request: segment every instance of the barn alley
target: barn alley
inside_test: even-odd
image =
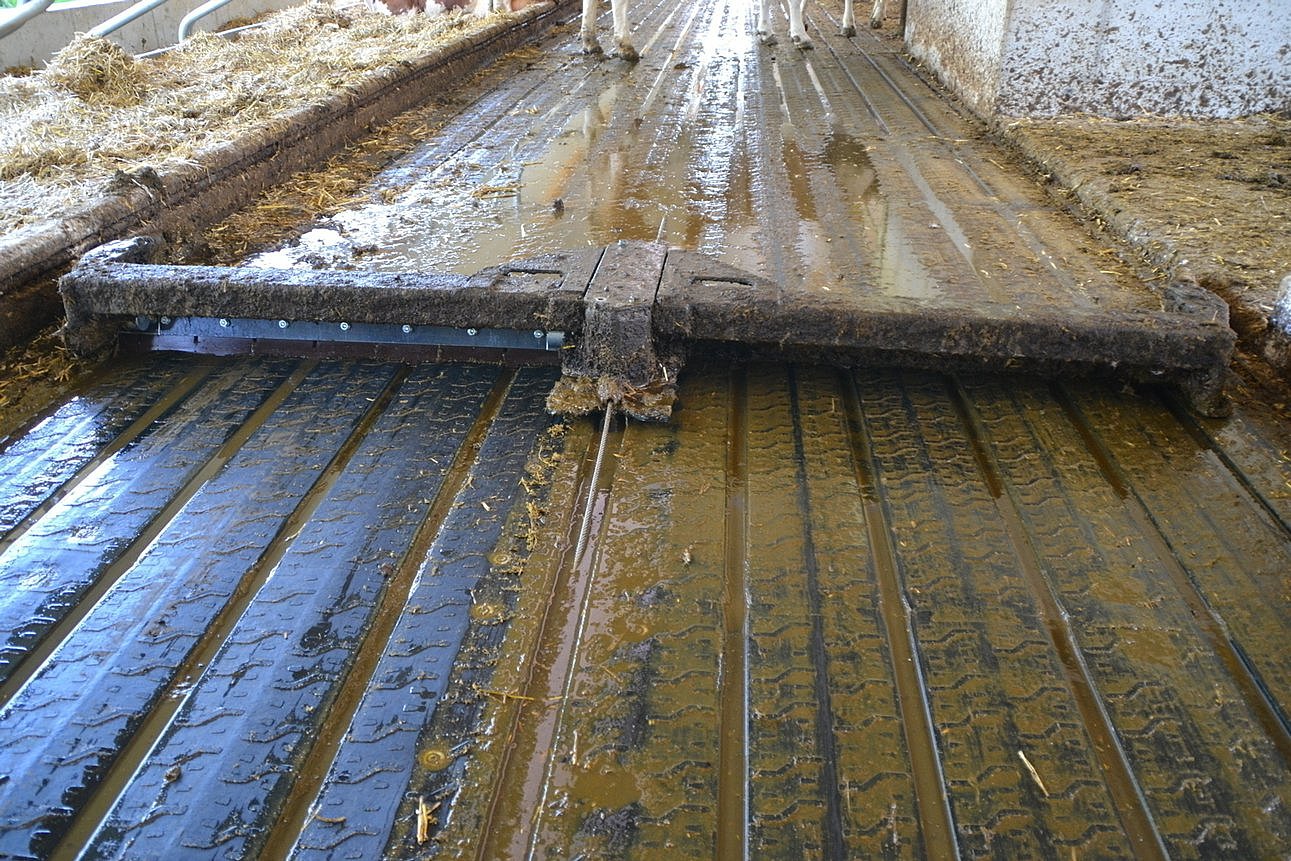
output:
[[[839,36],[841,3],[807,4],[812,51],[794,47],[775,3],[776,46],[758,42],[755,4],[741,0],[643,0],[629,13],[640,62],[582,55],[574,16],[439,98],[433,129],[370,176],[344,207],[262,232],[248,209],[165,259],[167,267],[234,265],[250,281],[281,268],[359,279],[431,272],[467,276],[517,260],[588,259],[587,271],[684,251],[719,273],[749,272],[748,308],[858,310],[939,322],[925,330],[779,331],[772,312],[743,327],[738,307],[710,331],[688,317],[685,360],[662,370],[677,397],[667,421],[641,421],[613,408],[562,416],[546,409],[566,351],[477,346],[478,329],[430,351],[378,349],[338,332],[334,343],[170,334],[171,318],[129,319],[118,351],[88,379],[0,442],[0,853],[2,858],[1000,858],[1284,858],[1291,849],[1291,431],[1276,390],[1233,349],[1225,304],[1166,279],[1066,208],[892,43],[868,32]]]

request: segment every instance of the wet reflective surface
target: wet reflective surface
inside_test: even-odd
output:
[[[678,409],[668,425],[613,422],[596,484],[597,421],[557,421],[542,408],[553,370],[151,357],[157,381],[145,393],[139,364],[123,365],[0,449],[5,498],[31,500],[0,538],[0,570],[9,622],[0,712],[0,848],[19,857],[393,857],[652,857],[675,853],[727,857],[1273,857],[1291,840],[1286,599],[1291,561],[1291,437],[1257,405],[1224,422],[1199,421],[1154,394],[1009,379],[700,361],[683,375]],[[57,430],[61,443],[33,455],[31,443]],[[588,551],[573,555],[586,516]]]
[[[254,257],[256,265],[352,266],[394,272],[412,269],[452,270],[466,275],[506,260],[625,239],[654,241],[714,255],[792,289],[1047,308],[1160,308],[1160,301],[1116,260],[1081,243],[1073,226],[977,127],[943,103],[893,55],[868,38],[841,39],[827,3],[811,14],[818,50],[760,46],[753,33],[754,4],[732,0],[643,4],[634,31],[645,58],[638,64],[586,59],[563,41],[542,58],[511,62],[456,96],[462,112],[416,151],[397,161],[377,181],[371,202],[339,213],[289,246]]]
[[[1291,843],[1291,617],[1291,432],[1283,412],[1246,392],[1230,420],[1199,420],[1158,392],[1020,379],[692,359],[669,424],[612,421],[599,471],[597,420],[557,421],[542,406],[556,376],[549,369],[153,356],[112,365],[88,388],[0,446],[0,855],[19,858],[719,857],[723,858],[1278,858]],[[829,7],[810,7],[817,52],[756,48],[746,4],[713,2],[640,4],[637,67],[577,57],[570,42],[465,89],[474,106],[382,176],[370,203],[259,262],[473,271],[509,257],[624,238],[665,240],[780,279],[792,289],[991,299],[1020,295],[1075,307],[1143,301],[1089,288],[1124,275],[986,150],[964,147],[958,118],[869,42],[835,39]]]

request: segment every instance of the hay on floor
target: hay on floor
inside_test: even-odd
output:
[[[471,36],[490,22],[462,11],[394,16],[362,6],[339,7],[326,2],[312,2],[268,16],[262,26],[230,40],[200,33],[175,50],[146,61],[134,58],[102,39],[80,37],[52,60],[47,69],[25,77],[0,77],[0,209],[4,232],[56,216],[101,194],[117,171],[133,172],[146,165],[162,172],[170,165],[194,161],[203,149],[267,129],[291,110],[354,89],[373,71],[408,62],[439,45]]]

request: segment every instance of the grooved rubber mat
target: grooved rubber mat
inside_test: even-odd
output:
[[[1153,392],[916,372],[699,362],[682,377],[679,408],[668,425],[613,422],[598,486],[590,487],[600,422],[555,420],[542,409],[555,372],[477,366],[152,358],[111,367],[94,385],[0,447],[0,498],[12,501],[0,541],[5,647],[0,699],[0,854],[17,858],[733,857],[1276,858],[1291,842],[1288,706],[1291,701],[1291,622],[1284,610],[1291,567],[1291,433],[1272,411],[1254,404],[1225,421],[1197,420]],[[572,558],[585,513],[591,520],[587,553]]]

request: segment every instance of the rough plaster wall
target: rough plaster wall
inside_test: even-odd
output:
[[[1047,115],[1066,112],[1089,112],[1107,115],[1166,114],[1225,117],[1291,107],[1291,0],[1013,0],[1001,61],[996,111],[1006,115]]]
[[[1009,4],[1007,0],[908,0],[905,39],[912,54],[936,70],[943,80],[975,109],[983,113],[993,110],[998,88],[1003,36]]]

